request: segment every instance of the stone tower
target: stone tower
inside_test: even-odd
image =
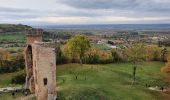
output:
[[[26,79],[26,83],[25,87],[31,91],[33,93],[35,93],[37,100],[55,100],[56,98],[56,63],[55,52],[54,48],[50,47],[50,43],[46,43],[42,42],[42,35],[43,31],[40,29],[28,29],[26,32],[27,46],[25,52],[26,69],[27,75]]]
[[[35,29],[29,28],[31,29],[27,29],[26,32],[26,41],[29,46],[30,43],[30,45],[34,43],[35,41],[40,42],[42,42],[42,36],[43,30],[41,29]]]

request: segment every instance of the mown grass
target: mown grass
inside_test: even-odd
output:
[[[159,92],[152,91],[147,89],[145,86],[146,83],[152,85],[150,86],[162,85],[166,85],[165,83],[161,82],[161,78],[165,76],[164,74],[160,72],[160,68],[165,65],[163,64],[165,63],[157,62],[148,62],[140,66],[137,70],[137,81],[135,85],[132,85],[132,80],[131,76],[132,70],[132,65],[127,63],[123,64],[118,64],[96,65],[85,65],[81,66],[78,64],[70,64],[57,66],[57,84],[58,94],[59,100],[162,100],[160,94],[159,96]],[[77,75],[77,80],[76,78]]]

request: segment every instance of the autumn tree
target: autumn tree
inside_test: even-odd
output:
[[[63,51],[62,46],[61,48],[61,44],[56,44],[55,46],[56,60],[56,64],[60,64],[67,63],[67,59],[64,54]]]
[[[126,49],[126,53],[128,57],[128,61],[130,61],[133,65],[133,73],[132,74],[133,78],[133,82],[137,81],[136,80],[136,73],[137,67],[139,63],[144,61],[146,58],[144,45],[142,44],[136,44],[132,46],[130,46],[130,47]]]
[[[12,63],[13,61],[13,67],[17,67],[16,70],[17,68],[24,69],[25,68],[25,64],[24,53],[22,52],[18,52],[16,56],[14,57]]]
[[[113,62],[120,62],[121,59],[120,54],[117,49],[112,49],[111,52]]]
[[[104,64],[105,63],[111,63],[112,61],[112,55],[110,51],[108,51],[98,50],[99,60],[99,62]]]
[[[88,39],[86,39],[88,38],[83,35],[76,35],[72,37],[70,38],[72,39],[69,39],[66,45],[66,47],[68,51],[69,54],[73,55],[77,54],[79,56],[80,64],[84,63],[82,61],[82,60],[85,53],[90,47],[90,43]]]
[[[0,50],[0,66],[3,66],[6,61],[10,61],[11,59],[11,55],[7,50],[1,49]]]
[[[3,52],[1,48],[0,50],[0,68],[2,66],[3,60]]]
[[[167,61],[169,62],[167,62],[165,67],[161,68],[162,73],[163,72],[170,73],[170,52],[167,58]]]
[[[94,48],[90,48],[85,54],[86,56],[86,60],[85,58],[86,62],[87,63],[93,64],[98,63],[99,59],[98,50]]]
[[[167,48],[163,48],[161,51],[161,61],[165,62],[166,60],[167,62],[167,58],[168,52]]]
[[[147,45],[146,47],[145,45],[147,59],[149,61],[159,61],[161,58],[161,51],[160,47],[159,47],[156,45]]]

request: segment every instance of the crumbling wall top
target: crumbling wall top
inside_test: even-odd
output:
[[[42,29],[38,29],[30,28],[28,30],[27,28],[25,34],[26,32],[26,36],[41,36],[43,34],[43,30]]]
[[[34,45],[38,45],[44,47],[51,48],[55,48],[56,46],[57,45],[53,42],[39,42],[35,41],[34,44]]]
[[[40,29],[28,28],[30,29],[26,29],[26,36],[27,44],[31,44],[35,42],[35,41],[42,42],[42,39],[43,31],[44,30]]]

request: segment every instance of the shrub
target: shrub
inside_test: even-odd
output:
[[[84,60],[84,63],[93,64],[102,63],[100,64],[108,63],[112,63],[112,57],[110,52],[109,51],[105,51],[92,48],[90,49],[86,52],[83,62]]]
[[[86,53],[84,58],[83,61],[84,63],[95,64],[99,62],[99,55],[97,54],[97,50],[93,48],[90,48]]]
[[[12,78],[11,83],[14,84],[24,84],[25,83],[26,73],[24,72],[21,73],[13,77]]]
[[[61,45],[56,45],[55,49],[56,57],[56,64],[63,64],[68,63],[68,59],[67,58],[63,53],[62,48],[61,50]]]

